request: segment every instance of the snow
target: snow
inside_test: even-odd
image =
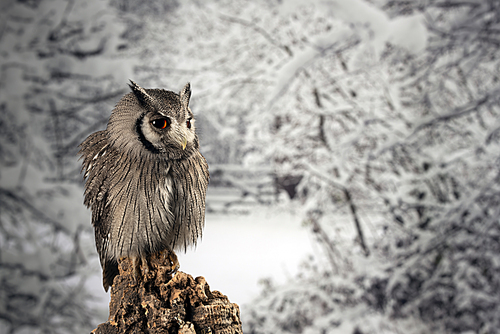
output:
[[[371,32],[366,38],[365,42],[372,47],[378,56],[387,42],[403,47],[414,54],[418,54],[425,50],[428,37],[423,15],[418,14],[409,16],[399,17],[393,19],[389,18],[388,14],[377,8],[368,2],[361,0],[335,0],[328,3],[331,7],[331,11],[332,15],[352,24],[359,25],[368,26]]]
[[[387,42],[404,48],[414,54],[419,54],[424,51],[427,45],[428,33],[425,22],[425,17],[421,14],[416,14],[400,17],[390,18],[388,14],[367,1],[359,0],[332,0],[328,1],[320,0],[313,0],[308,3],[326,11],[333,17],[338,18],[344,22],[358,27],[360,30],[368,28],[368,32],[362,33],[365,46],[372,49],[378,57],[384,48]],[[292,13],[304,6],[304,2],[299,0],[284,1],[280,6],[280,12],[284,15]]]
[[[231,302],[235,302],[241,305],[248,302],[260,291],[259,282],[262,278],[270,277],[277,282],[284,283],[298,273],[300,263],[313,251],[309,237],[309,231],[301,225],[301,220],[295,215],[286,211],[277,212],[273,208],[257,207],[250,215],[227,214],[229,215],[211,214],[206,215],[206,223],[203,238],[195,250],[191,250],[184,254],[178,254],[181,270],[195,276],[204,276],[212,289],[218,290],[227,295]]]

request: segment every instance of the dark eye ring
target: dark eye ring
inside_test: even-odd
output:
[[[187,128],[190,129],[191,127],[191,118],[189,118],[186,122]]]
[[[155,119],[151,121],[151,124],[156,128],[160,129],[164,129],[170,126],[170,120],[167,118],[158,118],[160,119]]]

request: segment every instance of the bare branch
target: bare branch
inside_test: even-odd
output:
[[[250,28],[261,35],[273,45],[283,50],[292,58],[293,54],[289,47],[281,44],[271,37],[271,35],[264,29],[258,26],[253,23],[243,19],[223,14],[219,14],[219,17],[224,20],[230,22],[239,24]]]
[[[321,171],[309,164],[305,163],[301,163],[301,166],[311,173],[317,176],[322,180],[327,182],[330,185],[339,190],[343,193],[352,215],[355,225],[358,236],[359,242],[364,252],[365,256],[369,256],[370,252],[366,244],[361,226],[357,212],[357,209],[352,198],[349,190],[345,187],[331,178],[329,175]]]

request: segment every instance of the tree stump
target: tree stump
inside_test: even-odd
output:
[[[98,326],[92,333],[97,334],[142,333],[178,333],[187,334],[204,333],[231,334],[242,333],[239,308],[237,304],[230,303],[227,297],[218,291],[210,291],[209,286],[203,277],[194,278],[182,271],[171,275],[172,267],[167,251],[148,256],[146,263],[137,268],[132,260],[128,258],[122,258],[119,262],[119,275],[115,277],[111,292],[110,311],[108,321]]]

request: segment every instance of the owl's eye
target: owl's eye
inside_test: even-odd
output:
[[[155,119],[151,121],[151,123],[154,127],[159,129],[163,129],[167,128],[170,124],[170,120],[167,118],[158,118],[160,119]]]
[[[190,129],[191,127],[191,119],[188,119],[186,122],[187,128]]]

